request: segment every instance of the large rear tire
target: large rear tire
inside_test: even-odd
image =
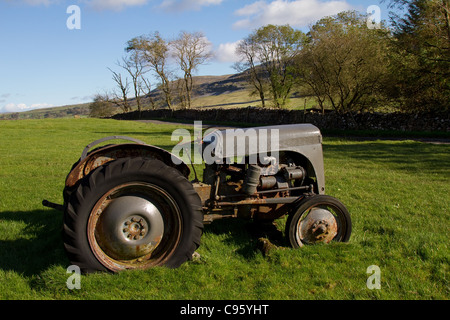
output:
[[[203,217],[201,201],[191,184],[181,173],[160,161],[141,158],[123,158],[108,163],[98,168],[82,180],[68,198],[65,207],[63,238],[65,250],[71,263],[80,267],[83,272],[106,271],[116,272],[128,269],[145,269],[156,266],[164,266],[176,268],[189,259],[200,244],[203,227]]]

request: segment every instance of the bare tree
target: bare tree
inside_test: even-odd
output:
[[[152,94],[152,88],[151,84],[149,80],[142,76],[142,84],[145,90],[145,97],[148,98],[148,99],[153,110],[155,110],[156,109],[156,105],[155,100]]]
[[[253,38],[248,37],[240,41],[236,49],[236,54],[242,59],[233,65],[234,69],[239,72],[245,72],[247,76],[249,83],[253,86],[255,90],[252,94],[258,94],[260,98],[263,109],[266,106],[265,101],[266,100],[265,95],[266,88],[265,88],[263,71],[261,68],[257,69],[256,44]]]
[[[112,77],[118,88],[120,92],[120,94],[115,90],[112,91],[113,99],[110,101],[113,103],[117,106],[121,108],[123,112],[128,112],[131,110],[131,106],[129,104],[128,99],[129,85],[128,78],[123,79],[121,74],[112,70],[113,69],[107,68],[112,72],[113,76]]]
[[[142,110],[141,100],[142,90],[143,85],[142,84],[142,77],[145,72],[144,69],[144,65],[137,52],[131,52],[130,57],[122,57],[122,62],[117,64],[127,71],[131,78],[137,107],[138,111],[141,112]]]
[[[206,62],[212,55],[210,51],[210,44],[202,32],[189,33],[184,31],[180,33],[179,37],[170,43],[173,51],[173,55],[179,65],[180,69],[184,72],[183,77],[183,83],[184,87],[181,92],[180,96],[185,107],[190,108],[191,106],[193,86],[194,86],[193,79],[193,73],[198,67]]]
[[[159,32],[156,32],[152,35],[135,37],[129,41],[126,50],[127,51],[137,55],[135,56],[142,62],[143,66],[147,67],[154,71],[159,79],[161,80],[161,90],[163,91],[166,102],[169,109],[172,109],[172,91],[170,78],[171,74],[167,69],[167,64],[169,56],[169,43],[160,36]]]
[[[174,82],[175,84],[177,86],[175,86],[177,94],[178,101],[180,106],[181,106],[181,109],[187,109],[188,107],[187,100],[187,96],[185,83],[183,79],[178,79]]]

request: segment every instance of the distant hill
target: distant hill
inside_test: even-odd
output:
[[[245,79],[245,73],[236,74],[217,76],[198,76],[194,77],[194,84],[192,106],[193,108],[216,107],[230,106],[234,107],[254,102],[253,101],[250,96],[251,89]],[[156,102],[157,107],[165,107],[162,92],[158,89],[153,90],[151,95],[157,103]],[[178,82],[183,80],[177,80],[172,83],[172,88],[175,93]],[[148,99],[144,98],[144,104],[147,104],[150,108],[150,103]],[[177,108],[175,95],[175,103],[174,107]]]
[[[252,89],[246,80],[246,71],[242,73],[217,76],[198,76],[194,77],[194,89],[192,103],[192,108],[231,108],[253,106],[260,106],[260,102],[257,96],[251,96]],[[85,117],[89,115],[89,103],[71,105],[34,110],[23,112],[10,113],[0,114],[0,120],[11,119],[35,119],[52,118],[75,117]],[[155,102],[157,108],[165,108],[162,92],[158,89],[154,89],[151,94]],[[140,97],[145,108],[151,108],[149,97]],[[293,103],[303,108],[304,102],[304,97],[301,102],[295,96],[291,99]],[[135,98],[129,100],[131,105],[135,107]],[[173,82],[173,88],[176,88],[178,82]],[[176,103],[173,107],[177,108]],[[310,107],[310,101],[307,106]]]
[[[37,119],[54,118],[77,117],[85,117],[89,115],[89,107],[90,103],[86,103],[84,104],[80,104],[63,106],[31,110],[29,111],[9,113],[0,114],[0,120],[19,119]]]

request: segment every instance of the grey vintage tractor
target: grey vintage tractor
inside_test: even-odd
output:
[[[285,230],[286,242],[295,248],[308,244],[349,241],[351,231],[351,220],[347,209],[339,200],[325,194],[325,184],[321,134],[318,128],[309,124],[296,124],[231,130],[210,130],[200,141],[200,152],[204,160],[203,180],[189,181],[191,171],[188,164],[179,156],[165,150],[128,137],[115,136],[97,140],[86,147],[66,178],[63,194],[64,205],[57,205],[44,200],[43,205],[64,210],[63,239],[65,250],[71,263],[80,267],[84,272],[105,271],[117,272],[128,269],[144,269],[156,266],[177,267],[191,258],[199,246],[204,224],[210,223],[217,219],[238,217],[270,222],[288,214]],[[91,149],[95,146],[113,139],[132,140],[122,144],[109,144]]]

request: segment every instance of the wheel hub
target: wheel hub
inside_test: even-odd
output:
[[[314,243],[321,242],[328,243],[336,236],[338,227],[337,222],[333,214],[329,210],[317,207],[311,209],[305,218],[301,220],[298,226],[298,233],[302,242],[307,243]]]
[[[126,220],[123,224],[123,228],[122,230],[125,237],[130,240],[140,240],[144,238],[148,232],[148,222],[139,216],[132,216],[132,217]]]
[[[164,232],[164,224],[161,213],[157,207],[149,200],[145,198],[137,196],[122,196],[111,201],[102,212],[96,229],[95,236],[100,247],[106,254],[114,259],[121,260],[127,260],[136,259],[151,254],[157,247],[160,243]]]

